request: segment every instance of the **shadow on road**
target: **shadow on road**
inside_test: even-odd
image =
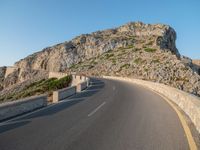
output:
[[[31,122],[32,121],[20,121],[18,122],[13,122],[3,125],[0,126],[0,134],[13,129],[23,126]]]
[[[51,115],[52,115],[68,108],[85,100],[87,100],[88,97],[90,97],[96,93],[105,86],[104,82],[101,81],[97,79],[91,79],[91,83],[89,87],[85,90],[81,92],[76,94],[77,95],[71,96],[71,97],[64,100],[60,103],[53,106],[45,109],[43,110],[18,119],[16,120],[28,119],[40,117]],[[69,100],[71,101],[68,101]]]

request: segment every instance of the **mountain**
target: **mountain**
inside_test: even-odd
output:
[[[176,38],[176,33],[174,29],[168,25],[158,24],[145,24],[141,22],[131,22],[116,28],[94,32],[90,34],[83,34],[69,41],[64,42],[51,47],[47,47],[41,51],[31,55],[15,63],[14,67],[4,67],[0,68],[0,76],[2,93],[8,92],[7,87],[11,89],[18,85],[22,86],[24,82],[27,85],[34,81],[44,78],[48,78],[48,72],[67,72],[69,73],[74,72],[96,76],[108,75],[125,76],[133,77],[163,83],[183,90],[196,95],[200,95],[200,76],[198,75],[199,71],[190,59],[180,55],[179,51],[177,50],[175,42]]]

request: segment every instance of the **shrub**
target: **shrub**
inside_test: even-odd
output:
[[[115,65],[116,63],[116,59],[112,59],[112,64]]]
[[[142,62],[142,58],[136,58],[134,61],[134,63],[139,64]]]
[[[135,48],[131,50],[134,52],[136,52],[142,49],[139,48]]]
[[[106,59],[110,59],[109,58],[114,56],[114,54],[113,53],[109,54],[111,53],[106,53],[105,55]]]
[[[94,66],[92,65],[87,68],[90,69],[94,68]]]
[[[125,48],[127,49],[134,48],[134,45],[129,45]]]
[[[154,41],[150,41],[145,45],[153,45]]]
[[[0,97],[0,101],[7,100],[14,100],[31,96],[37,95],[39,94],[50,93],[54,90],[62,89],[63,88],[68,87],[71,82],[72,78],[72,76],[70,75],[68,76],[66,76],[60,79],[54,78],[47,79],[43,79],[39,81],[33,83],[28,86],[27,86],[21,91],[14,94],[10,94],[3,96]]]
[[[156,59],[152,60],[152,63],[160,63],[160,60],[159,59]]]
[[[157,49],[149,48],[148,48],[143,49],[147,52],[155,52],[156,50]]]
[[[121,66],[120,69],[124,68],[128,69],[130,66],[130,64],[125,64]]]

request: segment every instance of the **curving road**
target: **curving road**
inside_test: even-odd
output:
[[[55,105],[14,120],[5,123],[0,125],[0,150],[185,150],[189,149],[188,143],[184,131],[178,118],[175,112],[161,97],[146,89],[126,82],[102,79],[93,79],[92,84],[88,89],[81,93],[67,99]]]

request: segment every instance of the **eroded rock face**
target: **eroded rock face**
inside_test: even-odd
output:
[[[178,60],[177,56],[170,51],[166,52],[158,49],[153,49],[149,50],[144,48],[134,47],[123,47],[125,48],[116,49],[112,51],[107,52],[97,57],[95,57],[75,65],[67,70],[69,72],[76,72],[80,74],[85,74],[91,76],[100,76],[105,75],[126,77],[135,78],[157,82],[172,86],[179,89],[190,93],[196,95],[200,96],[200,76],[193,70],[192,66],[191,59],[184,57]]]
[[[51,47],[48,47],[39,52],[33,54],[15,63],[14,68],[18,68],[5,78],[2,78],[2,83],[0,86],[5,89],[0,94],[5,94],[9,92],[18,91],[23,87],[34,81],[44,78],[48,78],[48,72],[74,72],[97,76],[104,75],[110,75],[134,77],[166,84],[180,89],[196,95],[200,95],[200,78],[194,64],[190,58],[180,56],[175,44],[176,37],[176,33],[174,29],[167,25],[159,24],[146,24],[139,22],[131,22],[117,28],[94,32],[90,34],[83,34],[69,41],[61,43]],[[0,69],[0,78],[5,74],[3,70]]]
[[[4,78],[6,71],[6,67],[0,67],[0,80]]]
[[[200,76],[200,60],[191,60],[192,62],[193,70],[196,71]]]
[[[101,31],[95,32],[91,34],[87,34],[79,36],[68,42],[66,42],[50,47],[46,48],[40,52],[34,54],[29,56],[22,60],[16,63],[15,66],[23,69],[55,71],[62,71],[71,66],[72,64],[80,62],[90,58],[95,57],[103,53],[116,48],[125,47],[129,45],[141,45],[141,41],[144,42],[148,42],[154,46],[162,50],[168,50],[174,53],[179,57],[179,53],[175,46],[176,34],[174,30],[170,27],[166,25],[156,24],[155,25],[145,24],[139,22],[133,23],[129,23],[122,26],[118,28]]]
[[[0,92],[3,88],[3,83],[6,71],[6,67],[0,67]]]

